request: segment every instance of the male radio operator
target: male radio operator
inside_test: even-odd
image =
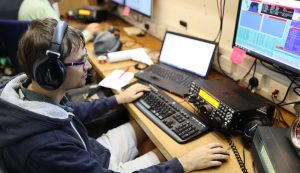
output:
[[[18,17],[19,20],[32,20],[39,19],[52,18],[58,20],[59,20],[59,12],[55,10],[54,6],[52,5],[54,4],[61,1],[62,0],[24,0],[19,8]],[[96,23],[91,23],[86,26],[84,30],[82,31],[86,42],[90,41],[94,36],[100,28],[100,24]]]
[[[88,60],[83,37],[80,31],[69,26],[64,22],[51,19],[44,20],[34,20],[21,39],[19,45],[18,54],[19,62],[25,73],[16,77],[7,84],[0,96],[0,156],[9,172],[14,173],[68,173],[135,172],[149,172],[182,173],[221,165],[229,157],[229,153],[221,144],[213,143],[201,146],[180,157],[166,161],[158,150],[151,148],[144,154],[139,154],[138,146],[147,140],[146,135],[134,120],[108,131],[97,139],[88,137],[84,124],[102,115],[119,104],[128,103],[133,101],[149,91],[148,87],[140,84],[136,84],[128,88],[121,94],[84,103],[71,103],[66,99],[65,94],[68,90],[78,88],[85,85],[87,71],[92,67]]]

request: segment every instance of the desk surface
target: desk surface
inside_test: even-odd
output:
[[[216,132],[210,132],[188,143],[184,144],[180,144],[176,142],[164,132],[150,120],[131,103],[126,105],[125,105],[128,110],[132,116],[144,130],[148,136],[168,160],[174,157],[178,157],[184,154],[198,146],[206,144],[212,142],[218,142],[222,143],[229,148],[229,145],[224,137],[220,134]],[[142,47],[158,52],[161,46],[161,41],[147,34],[145,37],[128,37],[121,27],[125,26],[129,26],[124,22],[118,19],[114,19],[103,23],[102,22],[103,30],[105,30],[111,26],[115,26],[120,29],[121,37],[121,41],[126,43],[126,40],[134,39],[135,43],[133,48],[137,47]],[[90,61],[92,65],[94,70],[102,77],[107,76],[112,70],[117,69],[122,69],[129,66],[131,72],[136,72],[133,66],[137,63],[136,62],[130,61],[126,61],[114,63],[110,63],[100,64],[97,59],[93,54],[93,46],[91,42],[86,45],[90,57]],[[213,168],[199,171],[200,172],[233,172],[235,173],[242,172],[240,168],[232,150],[230,148],[230,158],[220,167]],[[245,149],[246,166],[249,173],[253,173],[252,158],[249,151]],[[243,152],[243,147],[241,141],[238,137],[234,137],[233,140],[241,156]],[[178,102],[182,104],[189,109],[192,110],[192,108],[182,99],[174,95],[168,94]],[[78,24],[71,22],[71,26],[72,25],[78,26]],[[129,47],[125,47],[125,49],[129,49]]]

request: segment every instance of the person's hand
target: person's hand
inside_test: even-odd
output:
[[[144,91],[150,91],[150,88],[147,86],[140,84],[134,84],[125,90],[122,94],[116,95],[116,99],[118,103],[119,104],[128,103],[133,101],[140,97],[144,94]]]
[[[92,23],[88,24],[85,28],[85,30],[86,30],[92,34],[93,35],[97,33],[101,28],[101,25],[98,23]]]
[[[227,160],[229,157],[229,152],[225,149],[223,148],[222,144],[216,143],[212,143],[204,146],[201,146],[191,151],[179,158],[178,159],[182,165],[186,173],[189,172],[196,170],[203,169],[215,166],[219,166],[223,163],[221,162]]]

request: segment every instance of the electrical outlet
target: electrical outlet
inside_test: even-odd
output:
[[[272,94],[273,94],[275,90],[278,93],[277,96],[276,100],[278,101],[282,101],[283,100],[286,93],[287,88],[288,87],[276,81],[272,80],[271,80],[269,84],[269,85],[268,89],[269,88],[268,92],[269,90],[269,94],[272,98]]]
[[[188,25],[189,24],[185,21],[181,20],[179,22],[180,25],[186,29],[187,29]]]
[[[261,89],[263,85],[262,86],[263,82],[262,81],[263,75],[257,72],[256,72],[254,76],[256,77],[259,82],[257,87],[255,88],[257,89]],[[248,84],[249,81],[252,77],[253,76],[251,72],[246,78],[246,80],[245,80]]]

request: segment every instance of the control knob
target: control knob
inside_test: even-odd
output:
[[[203,104],[200,106],[200,110],[203,115],[209,115],[212,113],[213,107],[212,109],[211,105],[207,104]]]

